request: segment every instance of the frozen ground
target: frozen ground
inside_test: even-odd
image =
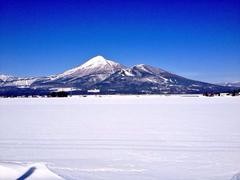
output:
[[[0,99],[0,162],[40,163],[44,164],[53,172],[66,179],[101,180],[198,180],[229,180],[240,171],[240,97],[216,97],[210,98],[206,97],[156,96],[118,96],[96,97],[78,97],[58,99],[38,98]]]

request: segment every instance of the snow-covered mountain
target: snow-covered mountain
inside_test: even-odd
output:
[[[217,83],[218,85],[232,87],[240,87],[240,81],[236,81],[234,82],[229,82]]]
[[[109,90],[113,92],[124,93],[138,92],[139,93],[163,93],[167,94],[171,93],[172,94],[193,93],[216,92],[222,92],[228,90],[221,86],[216,85],[202,82],[188,79],[169,72],[159,68],[154,67],[147,65],[142,64],[131,67],[131,68],[122,70],[115,73],[108,78],[101,82],[95,85],[94,87],[108,92]]]
[[[27,78],[13,77],[15,76],[3,75],[4,74],[0,75],[0,87],[8,87],[15,86],[21,88],[29,87],[32,83],[42,78],[29,77]]]
[[[116,72],[122,69],[126,68],[126,67],[120,64],[110,60],[105,59],[103,56],[97,56],[92,58],[83,64],[79,66],[72,69],[66,71],[60,74],[54,75],[41,80],[37,81],[32,84],[31,83],[31,87],[39,88],[43,88],[47,87],[52,89],[53,88],[71,88],[73,87],[79,89],[89,89],[91,86],[104,80]]]
[[[96,56],[79,66],[56,75],[38,78],[21,78],[3,75],[0,76],[0,94],[15,92],[31,93],[36,92],[36,94],[40,93],[48,93],[59,89],[66,90],[72,90],[77,94],[83,94],[88,92],[92,89],[98,89],[102,94],[123,93],[131,94],[148,93],[192,93],[215,92],[221,92],[230,91],[233,87],[227,87],[201,82],[192,80],[176,75],[165,70],[148,65],[142,64],[136,65],[130,68],[127,67],[111,60],[106,59],[102,56]]]

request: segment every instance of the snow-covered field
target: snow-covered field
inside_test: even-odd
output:
[[[240,171],[240,97],[211,97],[155,96],[105,96],[101,97],[89,96],[87,97],[57,98],[28,98],[0,99],[0,179],[6,179],[6,172],[12,172],[15,167],[17,175],[21,169],[19,163],[29,163],[36,167],[45,170],[48,174],[48,169],[65,179],[102,180],[209,180],[229,180]],[[34,172],[29,177],[34,179]],[[24,168],[23,173],[31,166]]]

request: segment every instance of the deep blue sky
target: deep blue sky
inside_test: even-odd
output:
[[[231,81],[240,80],[240,0],[224,0],[147,0],[68,0],[0,0],[0,73],[22,76],[34,76],[55,74],[76,66],[96,55],[102,55],[109,59],[112,59],[129,66],[142,63],[153,65],[190,78],[211,82]]]

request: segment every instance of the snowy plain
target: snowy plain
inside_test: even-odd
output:
[[[68,180],[76,179],[93,180],[155,180],[159,179],[170,180],[229,180],[236,174],[240,172],[240,97],[164,96],[97,96],[67,98],[0,98],[0,179],[6,179],[2,170],[11,164],[32,163],[44,168],[46,167],[54,173]]]

